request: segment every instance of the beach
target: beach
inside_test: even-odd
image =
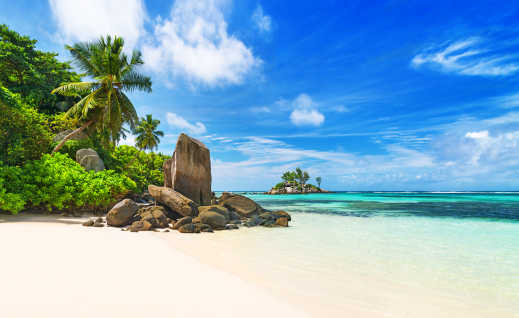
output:
[[[18,215],[14,216],[0,216],[0,239],[2,243],[2,260],[0,267],[2,275],[0,293],[0,317],[7,317],[178,317],[237,317],[245,315],[249,317],[281,316],[286,317],[306,317],[305,313],[235,275],[204,263],[168,245],[160,236],[179,237],[178,233],[165,233],[145,232],[135,233],[123,232],[116,228],[86,228],[81,226],[82,219],[47,216]]]
[[[376,216],[366,217],[337,215],[317,212],[333,207],[334,211],[341,212],[337,202],[342,202],[357,214],[339,193],[309,197],[251,196],[269,208],[283,206],[291,212],[293,219],[289,228],[243,227],[239,230],[197,234],[183,234],[176,232],[123,232],[116,228],[86,228],[79,225],[82,219],[41,216],[1,216],[0,235],[6,247],[3,254],[8,261],[0,265],[6,281],[0,293],[0,312],[9,310],[7,317],[30,317],[43,310],[55,317],[75,315],[107,317],[117,315],[133,316],[162,314],[183,317],[223,316],[228,317],[248,316],[303,317],[519,317],[519,252],[516,221],[469,218],[403,216],[399,217]],[[513,202],[517,199],[500,195],[495,201]],[[449,195],[449,206],[463,199]],[[473,205],[465,205],[465,211],[457,207],[460,214],[471,210]],[[396,196],[378,200],[396,203]],[[306,209],[316,213],[294,212]],[[416,196],[404,200],[416,202]],[[437,195],[434,199],[437,205],[440,199]]]

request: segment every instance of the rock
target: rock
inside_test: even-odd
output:
[[[237,212],[240,216],[249,217],[255,214],[259,214],[259,213],[263,212],[263,208],[256,203],[252,200],[246,197],[241,195],[224,192],[218,201],[220,205],[224,206],[230,210]]]
[[[241,220],[231,220],[230,219],[229,224],[234,224],[238,225],[242,224]]]
[[[164,173],[165,186],[173,189],[200,205],[210,205],[212,196],[211,185],[211,171],[210,152],[206,146],[201,142],[182,133],[178,139],[173,157],[165,162],[163,167]]]
[[[139,208],[137,204],[133,200],[129,199],[124,199],[115,205],[108,213],[106,217],[107,224],[111,226],[124,226],[129,225],[132,218]]]
[[[200,217],[201,223],[203,223],[211,225],[211,227],[216,228],[224,228],[226,224],[226,220],[224,216],[216,212],[210,211],[205,211],[199,215]]]
[[[260,213],[259,217],[265,220],[274,220],[274,222],[277,218],[276,215],[273,214],[269,212],[265,212],[261,214]]]
[[[58,143],[71,133],[74,131],[72,129],[68,129],[70,130],[67,130],[57,133],[53,139],[54,144],[55,143]],[[78,133],[77,133],[70,138],[69,140],[79,140],[86,139],[89,137],[82,131]]]
[[[196,217],[192,219],[192,223],[201,223],[201,221],[200,217],[196,216],[198,217]]]
[[[188,224],[192,223],[192,218],[188,216],[187,216],[180,219],[177,222],[176,221],[172,227],[173,229],[177,230],[182,226],[186,224]]]
[[[280,225],[278,226],[288,227],[288,220],[289,222],[288,218],[284,217],[282,217],[278,218],[275,222],[275,224]]]
[[[207,224],[199,223],[195,224],[193,225],[195,225],[195,229],[200,232],[213,232],[213,230],[211,226]]]
[[[130,225],[129,229],[131,232],[146,231],[151,230],[152,228],[152,224],[147,221],[135,221]]]
[[[230,220],[241,220],[241,216],[236,212],[234,211],[230,211]]]
[[[104,223],[105,222],[103,218],[102,217],[98,217],[95,221],[95,222],[100,223]]]
[[[96,151],[90,148],[85,149],[81,149],[76,152],[76,160],[86,171],[93,170],[97,172],[105,169],[104,163]]]
[[[82,223],[83,226],[93,226],[94,224],[94,220],[92,219],[90,219]]]
[[[280,217],[285,217],[289,220],[287,221],[291,221],[291,217],[290,214],[284,211],[276,211],[272,212],[272,214],[279,218]]]
[[[104,227],[104,225],[105,224],[101,223],[94,222],[93,227]]]
[[[208,211],[215,212],[224,216],[227,221],[230,220],[230,213],[228,209],[222,206],[218,205],[212,205],[210,206],[200,206],[199,209],[198,207],[199,215],[203,213]]]
[[[148,206],[150,207],[145,207],[138,210],[135,216],[136,220],[145,221],[149,222],[152,226],[153,229],[158,228],[167,228],[169,224],[164,207],[160,206]]]
[[[157,202],[159,202],[167,206],[167,207],[183,216],[190,216],[192,217],[198,215],[198,204],[194,202],[180,193],[170,188],[154,186],[155,185],[149,185],[148,188],[149,192]]]
[[[184,233],[198,233],[201,231],[193,223],[189,223],[182,226],[178,229],[179,232]]]
[[[261,224],[263,221],[262,219],[256,216],[253,217],[244,223],[245,226],[249,227],[253,227]]]
[[[171,230],[167,229],[162,232],[171,232],[169,231]]]
[[[225,227],[226,230],[230,230],[239,229],[239,227],[235,224],[227,224]]]

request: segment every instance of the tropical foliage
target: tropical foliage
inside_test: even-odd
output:
[[[299,188],[304,188],[310,177],[308,172],[303,170],[299,168],[297,168],[293,171],[288,171],[283,174],[281,178],[284,182],[279,183],[274,187],[277,188],[281,188],[287,185],[287,184],[291,184],[296,186]],[[311,185],[309,186],[316,187],[312,185]]]
[[[77,101],[77,97],[57,96],[50,94],[51,90],[58,86],[64,82],[76,82],[80,80],[80,76],[72,71],[68,63],[59,62],[56,58],[56,53],[43,52],[36,49],[36,41],[26,36],[22,36],[5,25],[0,25],[0,84],[12,92],[20,95],[21,99],[24,103],[29,104],[44,113],[53,113],[65,110]]]
[[[43,153],[48,151],[51,143],[52,136],[47,124],[47,117],[43,114],[39,113],[35,108],[29,106],[22,102],[19,94],[14,94],[5,88],[0,86],[0,115],[0,162],[10,165],[16,165],[24,163],[26,161],[40,158]]]
[[[134,147],[126,146],[115,147],[116,142],[130,131],[123,128],[136,128],[143,137],[139,147],[149,150],[156,148],[162,133],[158,129],[159,122],[150,116],[139,121],[134,108],[126,93],[135,90],[151,91],[151,80],[137,72],[137,67],[142,64],[141,53],[135,52],[129,57],[122,51],[123,39],[107,37],[93,43],[80,43],[67,47],[79,68],[90,81],[81,81],[81,76],[71,71],[70,64],[57,61],[55,53],[47,53],[36,50],[36,41],[12,31],[6,25],[0,25],[0,211],[16,213],[25,209],[43,209],[54,211],[106,210],[110,205],[129,193],[144,191],[148,184],[163,185],[162,165],[167,156],[140,151]],[[82,148],[92,148],[98,152],[108,170],[96,173],[86,171],[74,161],[76,151]],[[57,153],[49,154],[57,142],[51,141],[56,134],[65,131],[76,131],[85,130],[88,138],[77,140],[65,140]]]
[[[52,93],[70,97],[83,97],[67,111],[67,116],[72,116],[78,118],[82,121],[82,125],[59,143],[52,152],[58,151],[69,138],[91,126],[112,142],[116,142],[122,137],[123,125],[128,124],[133,130],[138,119],[134,106],[125,93],[137,90],[151,92],[151,82],[150,78],[139,73],[136,68],[143,63],[140,51],[134,51],[130,59],[123,51],[124,41],[121,37],[113,37],[108,36],[95,42],[86,42],[78,43],[72,46],[66,46],[78,67],[88,76],[94,80],[70,82],[54,89]]]
[[[162,186],[164,184],[163,173],[163,165],[165,160],[171,158],[169,156],[153,153],[147,153],[130,146],[123,145],[116,148],[111,154],[111,158],[106,161],[108,167],[123,175],[127,176],[135,182],[137,191],[141,192],[147,189],[148,184],[158,185]]]
[[[158,147],[160,141],[159,137],[163,137],[164,133],[156,129],[160,123],[160,121],[156,119],[153,119],[151,114],[147,114],[146,117],[141,118],[138,123],[134,131],[135,134],[137,134],[136,143],[137,148],[141,150],[152,150]]]
[[[23,167],[7,166],[0,166],[0,209],[16,213],[25,208],[45,208],[51,211],[55,209],[62,210],[76,210],[80,209],[99,210],[105,209],[130,192],[136,189],[135,182],[126,177],[111,170],[96,172],[87,172],[77,163],[64,154],[57,153],[53,156],[46,154],[39,160],[29,161]]]

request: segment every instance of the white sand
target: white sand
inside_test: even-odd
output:
[[[182,237],[177,233],[165,233],[143,232],[137,233],[123,232],[115,228],[93,228],[80,226],[81,219],[41,216],[19,215],[15,216],[0,216],[0,317],[181,317],[307,317],[305,313],[257,286],[219,269],[202,263],[198,260],[174,248],[158,236],[169,235],[169,240]]]

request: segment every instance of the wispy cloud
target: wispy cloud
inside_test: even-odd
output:
[[[437,46],[427,49],[412,58],[411,65],[417,68],[424,66],[428,66],[444,72],[475,76],[506,76],[516,73],[519,69],[518,56],[514,55],[498,53],[495,48],[485,47],[485,43],[481,38],[473,37],[463,40],[449,43],[445,45]]]
[[[252,18],[252,20],[256,28],[262,33],[267,33],[271,31],[272,29],[272,18],[268,15],[265,14],[261,5],[258,5],[253,13]]]
[[[166,115],[167,120],[168,124],[175,128],[182,130],[186,130],[190,133],[196,135],[200,135],[206,133],[207,130],[205,125],[201,122],[191,123],[182,117],[174,113],[170,112],[169,111]]]
[[[125,48],[129,50],[135,48],[140,38],[145,34],[144,25],[146,17],[146,12],[144,4],[142,0],[114,0],[108,1],[102,0],[80,1],[58,0],[49,0],[49,4],[54,17],[58,25],[59,35],[64,41],[89,41],[98,38],[107,34],[120,36],[124,38],[126,42]]]
[[[154,71],[174,78],[178,76],[186,76],[193,84],[203,84],[211,86],[220,86],[230,84],[241,84],[246,76],[262,64],[262,60],[254,55],[251,48],[247,46],[235,36],[229,33],[223,11],[224,1],[201,0],[197,1],[177,0],[174,4],[169,18],[162,20],[157,20],[153,33],[154,40],[144,45],[142,51],[147,67]]]

